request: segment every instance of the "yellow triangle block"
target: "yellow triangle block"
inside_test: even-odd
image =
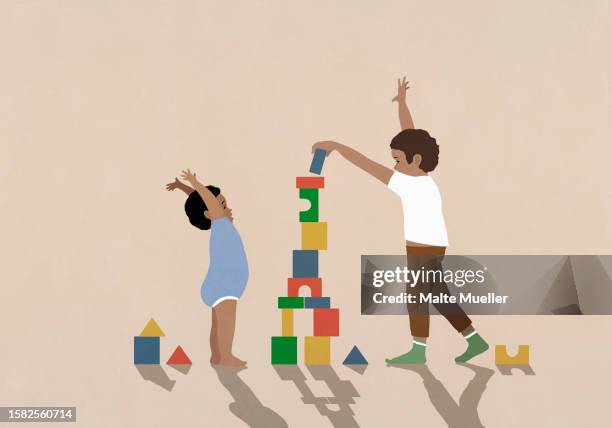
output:
[[[153,337],[164,337],[165,335],[164,333],[156,322],[153,318],[151,318],[144,328],[140,334],[140,336]]]

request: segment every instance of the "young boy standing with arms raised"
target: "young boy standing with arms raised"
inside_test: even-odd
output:
[[[381,181],[400,197],[404,215],[404,232],[408,262],[408,267],[412,270],[417,270],[421,267],[439,269],[448,243],[440,193],[434,180],[427,174],[435,169],[438,163],[439,146],[426,130],[414,129],[414,124],[406,102],[406,94],[408,84],[405,79],[398,79],[397,96],[392,100],[398,102],[399,118],[402,131],[393,138],[390,145],[392,157],[395,161],[394,170],[387,168],[349,147],[333,141],[322,141],[313,145],[313,149],[324,149],[328,155],[335,151],[353,164]],[[408,304],[413,345],[410,351],[397,357],[385,360],[390,364],[426,364],[426,350],[430,319],[428,303]],[[467,350],[454,360],[458,363],[464,363],[487,350],[489,346],[475,330],[470,319],[457,304],[444,303],[435,305],[438,310],[468,342]],[[434,289],[436,293],[449,293],[445,283],[430,283],[420,282],[407,291],[413,294],[429,293]]]
[[[247,363],[233,355],[232,349],[235,331],[237,303],[247,286],[249,272],[247,259],[241,237],[234,225],[232,210],[228,207],[227,200],[219,188],[210,185],[205,186],[196,178],[196,174],[187,169],[183,171],[181,178],[190,184],[189,186],[177,180],[166,185],[168,192],[179,188],[188,196],[185,206],[185,211],[191,224],[198,229],[211,231],[209,240],[210,260],[208,270],[200,291],[203,302],[212,309],[212,319],[210,335],[211,356],[210,361],[213,365],[244,367]]]

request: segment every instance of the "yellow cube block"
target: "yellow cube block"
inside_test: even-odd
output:
[[[282,315],[282,336],[294,336],[294,316],[293,309],[281,309]]]
[[[301,246],[302,250],[327,250],[327,222],[305,222],[300,224],[302,225],[301,231],[302,233],[301,240]]]
[[[330,336],[305,336],[304,361],[306,365],[330,365]]]

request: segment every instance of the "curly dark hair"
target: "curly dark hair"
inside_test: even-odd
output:
[[[396,135],[391,141],[390,146],[393,149],[400,150],[404,152],[406,156],[406,160],[410,163],[416,154],[421,155],[421,159],[420,167],[423,171],[428,172],[433,171],[438,164],[439,158],[439,148],[435,138],[431,137],[427,131],[420,129],[405,129]]]
[[[185,211],[189,219],[189,221],[193,226],[202,230],[208,230],[211,226],[211,220],[204,216],[204,211],[207,210],[207,206],[197,191],[194,190],[188,197],[185,203]],[[210,185],[206,186],[216,198],[221,192],[220,188]]]

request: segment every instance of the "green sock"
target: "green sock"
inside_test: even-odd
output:
[[[413,345],[412,349],[408,352],[404,354],[394,358],[390,359],[386,359],[387,364],[426,364],[426,344],[413,340]]]
[[[465,363],[473,358],[478,355],[488,350],[489,346],[485,340],[475,331],[466,336],[465,337],[468,343],[468,346],[465,352],[459,356],[455,358],[455,363]]]

